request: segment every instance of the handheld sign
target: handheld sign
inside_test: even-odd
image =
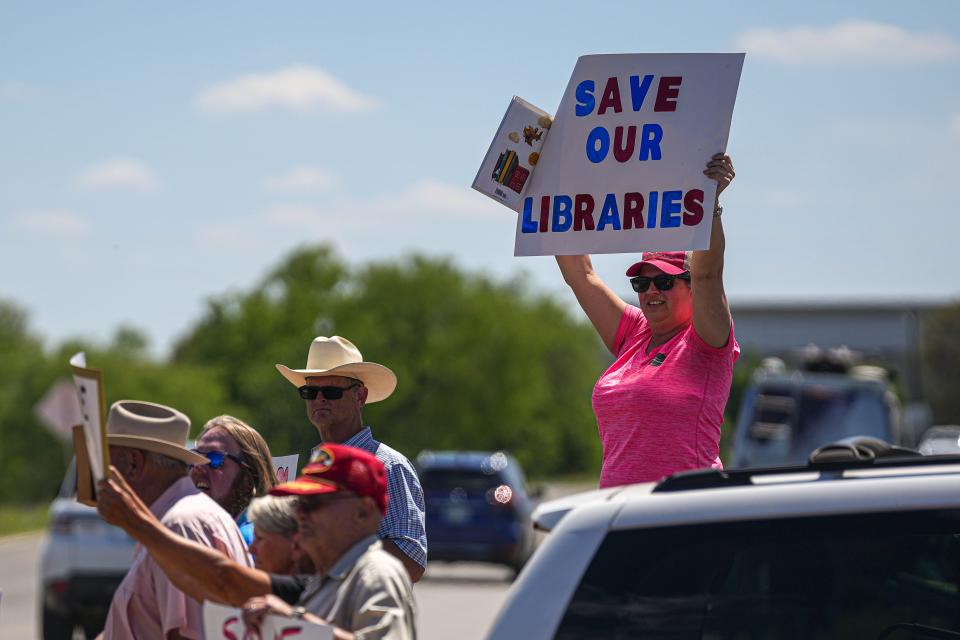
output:
[[[294,454],[283,456],[273,456],[272,463],[279,483],[283,483],[294,480],[296,477],[299,454]]]
[[[277,640],[294,637],[298,640],[333,640],[333,627],[327,625],[318,625],[298,619],[287,618],[269,615],[265,617],[259,633],[245,626],[241,610],[206,601],[203,607],[204,632],[207,640],[243,640],[255,638],[263,640]]]
[[[577,63],[523,200],[516,231],[515,256],[595,253],[633,253],[652,250],[691,250],[708,248],[716,183],[701,173],[712,154],[725,151],[744,54],[629,54],[582,56]]]
[[[83,430],[91,471],[95,482],[105,478],[105,469],[109,467],[109,450],[107,442],[102,377],[100,370],[87,367],[85,353],[79,352],[69,359],[81,409]]]
[[[541,150],[552,123],[552,118],[545,112],[514,95],[471,187],[517,212],[521,208],[524,193],[539,160]]]
[[[76,488],[76,498],[79,503],[91,506],[96,506],[96,497],[91,472],[83,425],[75,425],[72,430],[75,454]]]

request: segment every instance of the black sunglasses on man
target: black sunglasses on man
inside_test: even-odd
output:
[[[298,391],[301,398],[305,400],[312,400],[316,399],[318,395],[322,395],[325,400],[337,400],[341,399],[346,391],[362,386],[360,382],[355,382],[346,387],[328,386],[318,386],[306,385],[299,387]]]

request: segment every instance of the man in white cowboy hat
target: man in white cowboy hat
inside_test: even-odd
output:
[[[172,408],[148,402],[125,400],[112,404],[107,421],[107,436],[110,449],[111,474],[119,474],[165,526],[177,534],[218,551],[238,563],[248,567],[252,564],[239,530],[233,518],[208,496],[197,489],[188,475],[190,465],[206,464],[209,460],[185,448],[191,422],[184,414]],[[176,588],[143,547],[137,547],[128,573],[116,591],[105,623],[104,638],[203,638],[202,604]]]
[[[385,549],[401,560],[414,582],[420,579],[426,566],[427,552],[423,491],[414,468],[405,456],[373,438],[371,428],[363,424],[362,409],[365,404],[381,401],[389,397],[398,384],[395,374],[385,366],[371,362],[365,362],[358,348],[348,340],[339,336],[328,337],[318,336],[310,345],[306,368],[294,370],[277,363],[277,370],[299,390],[300,397],[305,400],[308,418],[317,429],[323,443],[352,446],[374,454],[386,468],[388,483],[388,510],[377,532]]]

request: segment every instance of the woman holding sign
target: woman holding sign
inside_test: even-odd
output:
[[[720,215],[719,196],[735,176],[730,157],[719,153],[709,160],[703,173],[718,184],[709,249],[690,252],[648,252],[625,272],[638,296],[638,307],[624,303],[594,272],[589,255],[555,256],[564,278],[608,349],[616,356],[614,363],[603,373],[595,386],[592,399],[603,449],[600,487],[654,481],[678,471],[709,467],[720,468],[719,443],[723,412],[731,385],[733,364],[739,354],[722,279],[725,240]]]

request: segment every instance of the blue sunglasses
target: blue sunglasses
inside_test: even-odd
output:
[[[251,471],[251,467],[241,458],[233,454],[221,451],[201,451],[194,448],[192,451],[209,459],[209,467],[213,469],[220,469],[228,457],[239,465]]]

